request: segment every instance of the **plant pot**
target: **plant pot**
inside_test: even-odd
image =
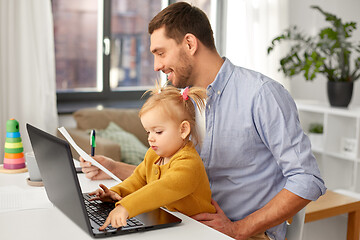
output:
[[[353,91],[353,82],[339,82],[329,81],[328,80],[327,85],[328,98],[331,106],[338,107],[348,107],[349,104],[351,100]]]
[[[308,133],[308,136],[310,140],[313,150],[319,150],[323,149],[324,141],[324,135],[320,133]]]

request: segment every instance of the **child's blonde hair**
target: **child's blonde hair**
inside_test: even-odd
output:
[[[196,87],[192,87],[185,90],[179,90],[173,86],[169,85],[162,87],[159,82],[156,82],[155,88],[147,91],[143,94],[150,94],[150,96],[144,104],[141,109],[139,113],[139,118],[145,113],[154,108],[160,106],[165,113],[173,120],[178,122],[179,124],[184,121],[188,121],[190,124],[190,133],[188,139],[191,134],[191,140],[196,144],[200,144],[200,141],[198,133],[196,129],[195,112],[195,108],[194,103],[196,104],[200,111],[205,108],[206,91],[204,88]]]

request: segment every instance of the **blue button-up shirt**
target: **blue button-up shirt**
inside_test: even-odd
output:
[[[314,200],[325,193],[326,189],[320,175],[316,160],[311,150],[310,141],[301,128],[295,103],[289,93],[277,82],[259,73],[233,65],[230,60],[226,59],[214,81],[207,88],[208,97],[205,110],[206,132],[201,147],[200,154],[203,160],[209,179],[213,197],[218,203],[229,219],[237,221],[260,209],[284,188],[305,199]],[[267,234],[274,239],[285,239],[286,225],[284,223],[267,230]]]

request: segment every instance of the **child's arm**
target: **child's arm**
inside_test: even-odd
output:
[[[132,217],[144,212],[146,212],[179,200],[190,194],[195,190],[199,183],[199,172],[201,161],[194,161],[194,159],[188,158],[189,159],[183,158],[181,160],[172,162],[172,168],[168,170],[165,176],[157,180],[147,184],[140,189],[126,196],[119,202],[116,205],[122,204],[129,212],[129,216]],[[205,173],[202,177],[206,177]]]
[[[100,230],[104,230],[110,223],[114,228],[118,228],[122,226],[126,226],[127,224],[127,222],[126,221],[129,216],[128,212],[123,206],[119,205],[113,209],[110,213],[105,222],[99,229]]]
[[[138,165],[131,176],[130,176],[122,182],[121,183],[114,186],[109,189],[119,194],[123,197],[124,197],[136,191],[141,188],[145,185],[147,184],[146,177],[146,170],[148,151],[145,156],[144,160]]]
[[[95,194],[95,197],[91,198],[90,201],[95,200],[100,200],[104,202],[116,202],[122,199],[122,197],[118,194],[117,193],[110,190],[104,185],[102,184],[100,184],[101,189],[97,189],[96,191],[89,193],[90,196],[94,196]]]

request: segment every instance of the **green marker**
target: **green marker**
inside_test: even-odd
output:
[[[95,130],[92,130],[90,136],[91,153],[91,156],[94,156],[95,154],[95,149],[96,145],[95,138]]]

